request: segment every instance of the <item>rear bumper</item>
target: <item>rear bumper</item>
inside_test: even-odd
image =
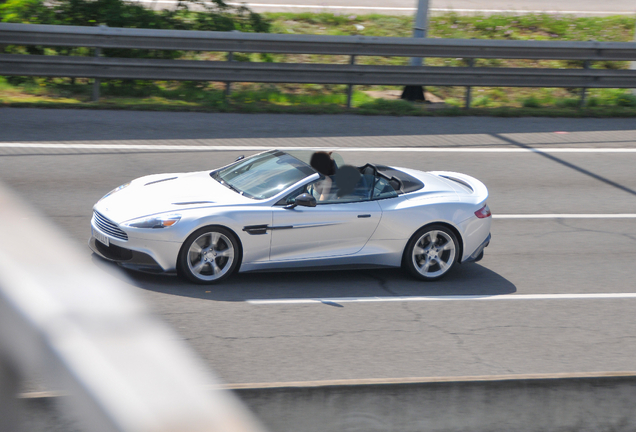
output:
[[[103,258],[110,261],[115,262],[122,267],[134,270],[150,273],[165,273],[164,269],[149,255],[142,252],[137,251],[121,247],[111,243],[108,247],[91,236],[89,240],[89,246],[94,253]]]
[[[475,262],[480,261],[482,258],[484,249],[489,245],[491,238],[491,234],[489,233],[487,237],[480,245],[469,257],[465,259],[462,263]]]

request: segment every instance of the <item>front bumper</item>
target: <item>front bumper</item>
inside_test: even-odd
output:
[[[116,263],[125,268],[150,273],[165,273],[164,269],[149,255],[141,252],[121,247],[111,243],[108,247],[93,237],[89,238],[89,246],[94,253],[105,259]]]
[[[479,262],[483,257],[483,253],[485,248],[489,245],[491,238],[491,234],[489,233],[487,237],[473,253],[466,259],[461,263],[475,262]]]

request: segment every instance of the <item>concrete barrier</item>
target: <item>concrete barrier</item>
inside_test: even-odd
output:
[[[243,401],[271,431],[282,432],[438,432],[499,432],[574,431],[579,432],[636,431],[636,374],[632,372],[621,373],[569,374],[438,378],[417,379],[340,381],[235,385],[231,387]]]
[[[379,379],[228,385],[264,424],[271,432],[519,432],[632,432],[636,431],[636,372],[617,372],[612,373],[486,376],[478,377],[419,378],[387,380]],[[72,420],[60,416],[55,409],[57,402],[42,401],[57,394],[25,394],[22,403],[26,410],[22,415],[29,420],[23,424],[29,432],[59,431],[76,432]]]

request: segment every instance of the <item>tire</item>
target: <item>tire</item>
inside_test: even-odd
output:
[[[406,246],[403,258],[403,265],[415,278],[426,281],[433,281],[441,278],[450,271],[458,259],[459,245],[458,241],[454,233],[446,226],[437,224],[433,224],[425,227],[416,232],[412,237]]]
[[[240,261],[241,255],[238,241],[233,233],[226,228],[214,226],[201,228],[189,236],[183,244],[178,259],[178,269],[179,275],[194,283],[201,284],[214,284],[226,279],[235,271]]]

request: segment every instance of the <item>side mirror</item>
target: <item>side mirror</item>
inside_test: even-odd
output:
[[[307,193],[304,193],[299,195],[295,198],[295,202],[284,207],[286,209],[292,209],[297,206],[312,207],[316,207],[316,199],[312,195]]]
[[[295,203],[298,205],[308,207],[316,207],[316,200],[314,196],[310,194],[306,193],[304,193],[296,197]]]

